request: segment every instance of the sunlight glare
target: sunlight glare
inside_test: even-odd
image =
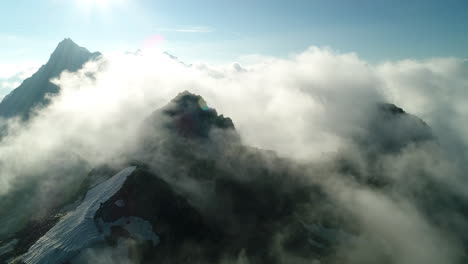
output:
[[[76,0],[78,4],[81,8],[90,9],[96,8],[101,9],[105,9],[109,7],[114,1],[112,0]]]

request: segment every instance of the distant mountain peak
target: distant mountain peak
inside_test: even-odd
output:
[[[47,64],[53,63],[55,59],[58,59],[64,57],[68,58],[81,57],[97,57],[102,54],[98,52],[91,53],[89,50],[85,49],[87,48],[82,47],[75,43],[72,39],[68,38],[66,38],[60,42],[59,43],[54,51],[51,56]],[[69,70],[75,71],[77,69],[66,69]],[[81,64],[80,67],[82,66]]]
[[[20,116],[24,119],[28,119],[31,111],[34,107],[47,104],[46,94],[55,94],[59,92],[59,87],[51,83],[50,80],[59,76],[64,71],[74,72],[82,68],[85,63],[102,55],[98,52],[92,53],[85,48],[78,45],[69,38],[65,38],[58,45],[50,57],[49,61],[44,65],[34,74],[28,78],[18,87],[5,97],[0,104],[0,116],[7,118],[16,116]]]
[[[83,50],[88,50],[82,47],[81,47],[77,44],[71,39],[70,38],[66,38],[57,44],[57,46],[53,53],[62,52],[66,50],[76,49]]]
[[[78,45],[70,38],[64,38],[60,43],[59,41],[59,46],[62,45]]]
[[[59,43],[53,53],[61,52],[74,49],[83,50],[85,50],[89,52],[88,50],[82,47],[81,47],[77,44],[71,39],[70,38],[66,38],[60,42]]]

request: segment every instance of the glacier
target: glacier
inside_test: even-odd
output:
[[[104,202],[110,199],[115,193],[121,189],[126,180],[134,171],[137,167],[133,166],[124,169],[106,181],[90,189],[81,203],[77,208],[66,215],[30,248],[27,253],[23,255],[23,263],[30,264],[63,263],[80,253],[80,251],[104,240],[107,232],[100,232],[100,223],[96,223],[94,216]],[[137,219],[133,217],[130,225],[127,225],[126,229],[137,238],[141,237],[149,239],[155,244],[159,242],[158,238],[153,232],[149,223],[141,225],[143,228],[135,229],[133,224],[146,222],[141,219]],[[119,221],[110,225],[117,225],[121,222],[123,223],[126,221]]]

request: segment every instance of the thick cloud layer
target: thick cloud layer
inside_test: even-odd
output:
[[[50,106],[37,112],[37,116],[27,124],[9,120],[9,132],[0,143],[0,192],[14,203],[18,197],[11,195],[26,182],[38,180],[40,188],[33,196],[39,197],[26,207],[46,209],[54,206],[54,200],[64,195],[61,191],[84,175],[87,169],[106,163],[119,162],[136,144],[139,125],[154,110],[164,105],[181,91],[187,90],[203,96],[209,105],[221,113],[232,118],[244,144],[276,151],[279,155],[307,165],[311,170],[303,172],[310,180],[321,184],[361,225],[363,243],[356,242],[352,249],[345,247],[339,253],[353,256],[355,263],[371,262],[377,255],[390,256],[391,263],[455,263],[462,254],[461,239],[454,231],[443,228],[456,222],[460,229],[468,226],[463,216],[456,214],[456,209],[446,211],[435,220],[426,218],[433,210],[420,203],[420,197],[429,184],[422,174],[458,196],[464,196],[468,140],[467,136],[468,128],[464,123],[468,114],[465,103],[468,98],[468,68],[465,61],[452,58],[427,60],[390,62],[374,66],[362,60],[355,54],[341,54],[329,49],[312,47],[302,53],[286,59],[272,58],[262,59],[251,65],[212,65],[200,64],[188,66],[164,54],[146,53],[109,58],[89,63],[77,73],[63,73],[59,79],[53,81],[61,87],[61,93],[54,98]],[[399,151],[388,153],[372,152],[356,142],[356,138],[370,137],[369,125],[376,117],[376,104],[391,102],[420,117],[432,128],[437,142],[404,145]],[[359,177],[372,178],[377,174],[392,180],[396,187],[383,191],[357,184],[346,176],[352,172],[341,170],[338,160],[346,160]],[[1,220],[7,229],[22,217],[23,207],[15,210],[11,203],[9,208],[16,212]],[[408,131],[404,121],[385,128],[397,131]],[[452,220],[445,220],[448,213]]]
[[[451,148],[455,156],[452,158],[460,158],[466,160],[467,156],[466,149],[468,142],[468,126],[464,125],[468,113],[468,109],[466,103],[468,96],[468,75],[468,64],[466,60],[451,58],[446,58],[442,59],[433,59],[422,61],[413,61],[409,60],[385,63],[377,67],[377,70],[384,80],[387,86],[386,92],[389,98],[397,104],[425,120],[435,131],[441,142]]]

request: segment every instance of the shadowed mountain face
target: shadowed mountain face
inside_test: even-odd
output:
[[[169,122],[165,124],[168,128],[183,137],[187,137],[192,138],[196,137],[201,138],[207,138],[212,129],[221,129],[234,130],[234,125],[231,119],[217,114],[216,110],[208,107],[204,99],[200,96],[192,94],[187,91],[181,93],[175,98],[165,107],[153,113],[148,122],[155,124],[155,120],[169,118]]]
[[[55,258],[73,263],[90,263],[96,261],[95,256],[109,253],[114,264],[124,251],[129,263],[341,263],[360,263],[335,258],[340,247],[350,247],[356,243],[373,243],[360,238],[356,220],[327,193],[319,183],[310,180],[306,177],[326,177],[326,175],[303,175],[307,167],[277,156],[272,152],[256,149],[243,145],[237,134],[232,120],[217,114],[215,110],[208,107],[202,97],[184,91],[165,106],[149,115],[141,126],[141,144],[127,154],[130,162],[117,169],[95,170],[82,180],[82,186],[73,197],[78,200],[64,200],[63,204],[73,203],[76,207],[65,212],[59,207],[50,212],[51,217],[32,222],[0,246],[11,245],[11,250],[0,256],[0,260],[23,255],[25,263],[48,263]],[[370,127],[378,127],[378,122],[397,122],[401,118],[409,118],[409,127],[419,128],[422,121],[391,105],[376,105],[377,117]],[[378,139],[379,128],[368,133],[376,136],[373,140],[361,142],[363,148],[377,145],[376,150],[394,144],[400,131],[387,130],[383,145]],[[420,138],[402,139],[392,151],[397,151],[407,145],[416,143],[420,140],[430,140],[426,136],[430,133],[428,126]],[[124,177],[115,173],[126,166],[136,166]],[[80,218],[81,212],[88,212],[86,217]],[[111,182],[119,182],[119,187]],[[104,198],[96,194],[106,194]]]
[[[375,112],[370,120],[364,137],[356,140],[365,146],[370,152],[385,153],[397,152],[411,143],[421,143],[435,139],[429,126],[424,121],[417,117],[405,112],[404,110],[392,104],[383,103],[377,106]]]
[[[39,107],[47,104],[47,94],[54,94],[58,93],[59,89],[56,85],[51,83],[50,80],[59,76],[64,71],[68,71],[73,72],[78,70],[87,62],[101,55],[99,52],[91,53],[86,49],[79,46],[70,39],[63,39],[52,54],[48,62],[40,68],[37,72],[27,79],[18,87],[5,97],[0,104],[0,116],[6,118],[18,116],[24,119],[28,119],[34,107]]]
[[[95,173],[102,174],[98,169],[83,180],[82,187],[74,197],[80,197],[76,202],[79,206],[57,217],[58,208],[50,211],[54,217],[32,222],[13,236],[12,250],[0,257],[1,260],[25,254],[24,263],[53,263],[58,259],[65,263],[94,263],[88,257],[87,249],[98,250],[103,246],[113,248],[122,243],[133,248],[129,263],[218,263],[224,259],[235,259],[240,255],[255,259],[259,263],[281,263],[276,242],[281,232],[289,235],[283,239],[288,252],[306,257],[324,254],[325,250],[308,245],[306,231],[303,221],[308,222],[299,210],[305,204],[311,208],[318,208],[331,203],[319,187],[308,183],[299,177],[300,173],[294,166],[270,153],[244,146],[240,141],[231,119],[217,114],[216,110],[208,107],[202,97],[184,91],[164,107],[152,113],[142,124],[142,144],[135,153],[128,153],[128,159],[136,160],[136,169],[120,180],[117,173],[104,170],[100,180],[96,183]],[[315,219],[317,223],[325,221],[325,212]],[[158,238],[151,241],[146,240],[147,235]],[[106,194],[105,200],[99,197],[98,193]],[[117,188],[114,183],[119,181],[123,184]],[[332,222],[334,217],[330,215],[326,221]],[[62,203],[76,203],[73,199]],[[92,213],[83,218],[83,212]]]

